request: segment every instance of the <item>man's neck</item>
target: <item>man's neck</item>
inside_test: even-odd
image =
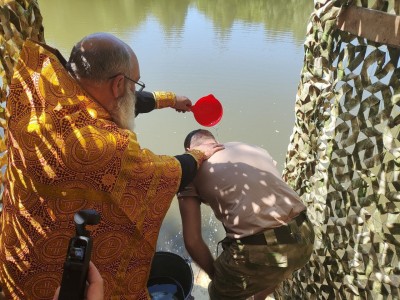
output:
[[[113,105],[113,101],[108,100],[113,98],[111,94],[110,96],[108,92],[107,94],[107,89],[104,83],[97,83],[87,79],[77,79],[77,81],[80,85],[91,98],[102,106],[104,109],[110,113],[114,108]]]

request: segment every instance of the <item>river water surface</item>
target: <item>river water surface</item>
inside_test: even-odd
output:
[[[171,90],[181,95],[186,95],[194,102],[201,97],[213,93],[221,102],[225,112],[220,123],[211,129],[220,141],[241,141],[261,146],[268,150],[278,163],[279,169],[283,170],[283,165],[294,122],[294,112],[295,96],[303,62],[303,44],[309,17],[313,8],[313,0],[113,0],[39,0],[45,31],[46,43],[58,49],[67,59],[73,45],[85,35],[101,31],[113,33],[131,46],[138,57],[141,71],[141,79],[146,85],[147,90]],[[188,132],[199,127],[191,113],[179,114],[169,108],[138,116],[136,123],[136,130],[140,144],[158,154],[174,155],[183,153],[183,140]],[[181,222],[176,201],[174,201],[164,221],[159,238],[158,249],[171,251],[185,255],[181,234]],[[204,208],[203,220],[204,236],[214,254],[217,242],[224,237],[223,228],[215,220],[208,209]]]

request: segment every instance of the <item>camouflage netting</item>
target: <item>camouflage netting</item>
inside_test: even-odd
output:
[[[44,42],[44,38],[42,22],[42,18],[38,6],[37,1],[31,0],[0,0],[0,75],[1,79],[0,96],[0,170],[4,171],[7,162],[4,136],[5,118],[5,110],[4,110],[6,98],[14,66],[18,58],[20,50],[24,40],[28,38],[32,38]],[[2,192],[3,172],[0,172],[0,196]]]
[[[305,44],[305,60],[296,102],[296,122],[289,147],[284,175],[290,184],[297,190],[308,207],[317,235],[314,252],[310,262],[306,267],[296,273],[293,279],[284,283],[282,293],[286,299],[400,299],[399,287],[400,283],[400,182],[400,106],[400,49],[370,42],[362,38],[337,30],[335,23],[342,6],[360,4],[350,0],[314,0],[315,10],[311,17]],[[4,128],[4,103],[13,68],[23,41],[29,37],[44,41],[42,20],[36,0],[0,0],[0,74],[2,78],[0,96],[0,126]],[[400,0],[370,2],[362,0],[360,5],[386,11],[392,9],[399,15]],[[4,138],[0,139],[0,169],[6,165]]]
[[[296,100],[296,121],[288,151],[284,176],[300,195],[306,204],[317,234],[313,256],[306,267],[295,273],[293,280],[287,280],[275,298],[296,299],[400,299],[400,191],[400,60],[400,48],[376,43],[342,31],[336,28],[336,20],[341,10],[351,4],[399,14],[400,0],[372,2],[314,0],[315,10],[311,17],[305,44],[305,59]],[[400,29],[397,23],[397,38]]]

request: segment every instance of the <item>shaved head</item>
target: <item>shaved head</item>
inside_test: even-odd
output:
[[[215,142],[216,140],[212,133],[210,131],[203,129],[196,129],[189,133],[186,137],[184,141],[184,148],[187,149],[200,145],[205,142],[210,140]]]

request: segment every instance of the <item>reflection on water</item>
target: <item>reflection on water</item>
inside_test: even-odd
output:
[[[224,108],[223,120],[212,130],[220,141],[238,140],[264,147],[273,155],[281,170],[294,121],[294,101],[303,60],[303,42],[309,16],[313,8],[313,1],[309,0],[157,0],[39,0],[43,16],[46,42],[58,48],[67,58],[73,44],[89,33],[103,31],[113,33],[128,43],[138,55],[141,71],[141,77],[149,90],[171,90],[191,98],[193,102],[201,97],[212,93],[220,100]],[[183,152],[183,140],[188,132],[199,127],[191,113],[178,114],[169,108],[140,116],[136,121],[136,130],[140,144],[156,153],[175,155]],[[168,250],[184,254],[178,206],[174,201],[165,219],[159,240],[159,250]],[[222,226],[214,220],[209,208],[205,206],[203,219],[204,237],[214,254],[217,242],[225,235]]]
[[[152,300],[184,300],[185,296],[182,288],[179,283],[172,279],[173,278],[166,277],[162,278],[157,278],[154,280],[150,279],[148,285],[148,289],[150,296]]]
[[[229,37],[237,22],[243,22],[251,31],[251,26],[260,25],[267,31],[266,37],[281,39],[285,33],[292,35],[298,42],[303,43],[305,29],[305,25],[313,6],[312,0],[288,0],[284,1],[268,0],[134,0],[118,0],[114,1],[102,0],[70,0],[66,1],[58,0],[40,0],[39,4],[44,16],[45,32],[46,38],[56,42],[67,50],[82,36],[92,32],[103,31],[113,32],[127,38],[133,31],[139,31],[149,20],[154,19],[161,26],[166,38],[171,37],[175,38],[186,29],[188,12],[194,8],[212,22],[213,29],[222,40]]]

